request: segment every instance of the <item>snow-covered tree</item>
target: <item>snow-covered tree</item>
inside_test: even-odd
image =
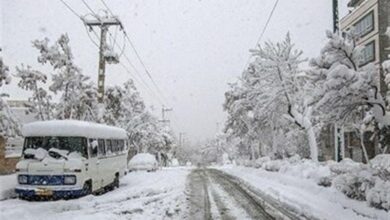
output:
[[[121,86],[115,86],[107,88],[105,95],[105,111],[104,120],[106,123],[124,128],[127,132],[129,137],[130,143],[138,149],[138,152],[146,152],[153,153],[159,156],[162,160],[166,157],[167,153],[171,151],[174,141],[172,132],[169,127],[167,127],[160,123],[158,119],[151,114],[146,108],[144,102],[139,93],[132,80],[128,80]]]
[[[312,71],[308,72],[314,88],[312,99],[316,108],[321,110],[328,115],[328,119],[338,122],[347,120],[349,115],[355,111],[361,106],[376,106],[384,111],[384,103],[377,88],[378,81],[375,77],[377,74],[377,68],[372,64],[361,66],[362,52],[362,47],[356,46],[356,38],[352,33],[347,33],[346,37],[342,37],[329,31],[326,33],[329,40],[322,50],[319,57],[311,61]]]
[[[51,102],[52,97],[48,93],[40,84],[46,84],[47,80],[47,76],[43,73],[39,71],[34,70],[29,66],[20,65],[22,66],[16,68],[17,74],[16,72],[16,77],[20,78],[18,85],[21,88],[27,91],[32,91],[32,96],[28,99],[28,103],[26,107],[28,108],[27,113],[35,114],[35,118],[39,120],[48,120],[52,119],[52,115],[53,105]]]
[[[364,145],[364,133],[376,124],[381,128],[386,125],[390,125],[389,115],[386,112],[384,100],[378,88],[378,68],[372,63],[366,64],[362,63],[362,51],[363,47],[356,45],[357,38],[352,31],[343,36],[327,31],[328,42],[322,50],[319,57],[311,61],[312,70],[308,72],[308,78],[312,85],[312,102],[322,120],[328,123],[335,123],[341,125],[348,123],[354,126],[360,138],[363,151],[366,152]],[[364,158],[368,161],[367,152]]]
[[[6,139],[9,137],[20,135],[20,128],[19,124],[15,118],[9,107],[7,103],[3,98],[4,97],[9,95],[2,93],[1,92],[0,97],[0,138],[2,138]],[[0,89],[3,85],[11,83],[11,77],[9,72],[9,68],[8,66],[4,64],[2,57],[0,55]],[[0,50],[1,52],[1,47]]]
[[[256,154],[261,154],[260,149],[266,151],[271,146],[274,156],[279,157],[290,156],[297,150],[290,150],[294,143],[286,138],[283,144],[278,142],[286,133],[291,132],[299,133],[302,128],[304,130],[310,147],[311,157],[314,161],[318,158],[316,138],[311,117],[312,109],[308,104],[305,83],[301,78],[302,72],[299,67],[302,62],[301,56],[302,52],[294,49],[294,45],[291,41],[288,33],[285,40],[279,43],[268,42],[262,47],[260,46],[252,52],[255,59],[243,74],[239,84],[233,84],[230,89],[225,95],[225,102],[224,107],[228,114],[227,127],[226,131],[231,130],[230,133],[242,139],[244,146],[248,144],[252,160]]]
[[[69,37],[64,33],[53,45],[49,46],[49,41],[47,38],[43,40],[34,40],[32,45],[40,51],[40,55],[38,58],[38,62],[42,64],[49,63],[56,72],[52,78],[53,83],[49,88],[55,95],[60,94],[61,95],[59,103],[56,106],[56,118],[61,119],[75,119],[96,121],[97,100],[97,91],[94,84],[90,82],[89,78],[81,73],[81,69],[74,64],[74,58],[69,43]]]

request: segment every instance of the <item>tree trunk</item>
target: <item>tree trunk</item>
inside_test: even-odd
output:
[[[365,159],[367,164],[371,164],[370,163],[367,152],[364,142],[364,133],[365,133],[364,131],[360,131],[360,139],[361,145]]]
[[[318,149],[317,142],[314,130],[312,126],[308,127],[310,128],[306,128],[307,135],[309,143],[310,149],[310,156],[313,161],[318,162]]]

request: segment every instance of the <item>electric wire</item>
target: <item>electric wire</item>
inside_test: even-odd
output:
[[[134,51],[137,57],[144,68],[147,75],[156,89],[158,94],[167,102],[167,101],[162,92],[159,88],[154,80],[146,67],[146,66],[140,57],[137,50],[135,48],[134,44],[132,43],[125,30],[124,29],[122,30],[125,36],[125,37],[130,44]],[[81,0],[84,4],[90,11],[92,13],[96,16],[94,17],[98,17],[98,16],[95,11],[91,8],[85,0]],[[114,18],[115,16],[112,12],[112,11],[108,6],[103,0],[101,0],[101,1],[108,11]],[[125,57],[128,62],[132,67],[135,71],[139,73],[135,67],[127,56],[125,56]],[[115,37],[113,41],[113,37],[112,34],[108,31],[110,39],[117,45],[116,42]]]
[[[135,54],[140,63],[143,67],[148,77],[151,81],[153,85],[157,91],[165,101],[165,102],[169,103],[163,94],[163,93],[155,81],[150,72],[141,58],[134,44],[131,40],[126,31],[124,27],[123,26],[123,30],[122,30],[124,34],[126,39],[134,51]],[[113,17],[114,15],[112,11],[105,2],[106,1],[102,0],[101,1],[106,8],[110,13]]]
[[[76,16],[84,23],[84,18],[80,15],[68,4],[63,0],[60,0],[60,2],[62,2],[64,6]],[[139,76],[145,87],[152,97],[155,97],[158,102],[163,105],[163,102],[160,100],[162,99],[157,98],[156,94],[152,94],[154,93],[152,89],[148,86],[142,78],[142,77]],[[120,63],[121,65],[129,75],[133,76],[134,79],[140,84],[141,84],[127,67],[127,66],[122,63]],[[94,45],[99,49],[99,45],[93,40],[89,33],[87,29],[86,29],[88,36]],[[84,0],[82,1],[93,14],[95,17],[96,15],[94,12]],[[126,55],[127,59],[125,60],[127,60],[132,68],[137,72],[137,71],[134,66],[130,61],[130,60]],[[91,29],[96,37],[99,38],[99,37],[95,30],[93,29]],[[124,46],[121,53],[123,54],[124,50]]]
[[[263,28],[260,35],[259,36],[256,42],[256,44],[255,46],[259,45],[266,31],[268,26],[275,11],[279,2],[279,0],[276,0],[271,11]],[[250,55],[244,67],[242,72],[244,72],[248,66],[250,62],[252,55]]]

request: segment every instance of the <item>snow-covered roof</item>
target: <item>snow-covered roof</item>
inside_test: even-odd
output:
[[[53,120],[49,121],[44,121],[34,122],[23,125],[22,132],[23,136],[69,136],[80,137],[97,138],[101,138],[110,139],[108,138],[117,139],[127,139],[127,134],[125,130],[120,128],[106,125],[83,121],[71,120]]]

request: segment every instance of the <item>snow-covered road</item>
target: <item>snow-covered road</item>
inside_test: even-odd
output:
[[[0,219],[33,220],[39,220],[54,219],[58,220],[89,219],[97,220],[102,219],[186,219],[190,220],[211,219],[314,219],[332,220],[334,219],[353,220],[367,219],[390,220],[390,213],[385,211],[369,207],[362,201],[357,201],[349,199],[335,189],[322,187],[309,180],[274,172],[269,172],[264,170],[244,167],[219,167],[215,169],[196,169],[180,168],[165,168],[152,173],[142,172],[133,172],[122,178],[120,188],[99,196],[92,195],[77,199],[64,201],[29,202],[17,199],[8,199],[0,202]],[[5,179],[13,179],[15,175],[0,177],[1,185]]]
[[[86,219],[101,220],[130,219],[162,219],[166,218],[173,219],[183,219],[187,213],[187,205],[185,192],[186,178],[190,170],[185,168],[171,168],[149,173],[145,172],[133,172],[122,178],[120,188],[99,196],[95,196],[91,195],[78,199],[63,201],[31,202],[14,199],[0,201],[0,219],[4,220],[13,219],[22,220],[26,219],[30,220],[42,220],[51,219],[61,220]]]
[[[195,219],[266,219],[300,219],[304,218],[289,210],[280,207],[278,203],[274,203],[270,198],[263,198],[241,183],[240,179],[226,174],[226,173],[213,169],[196,169],[189,176],[190,208],[190,215]]]

